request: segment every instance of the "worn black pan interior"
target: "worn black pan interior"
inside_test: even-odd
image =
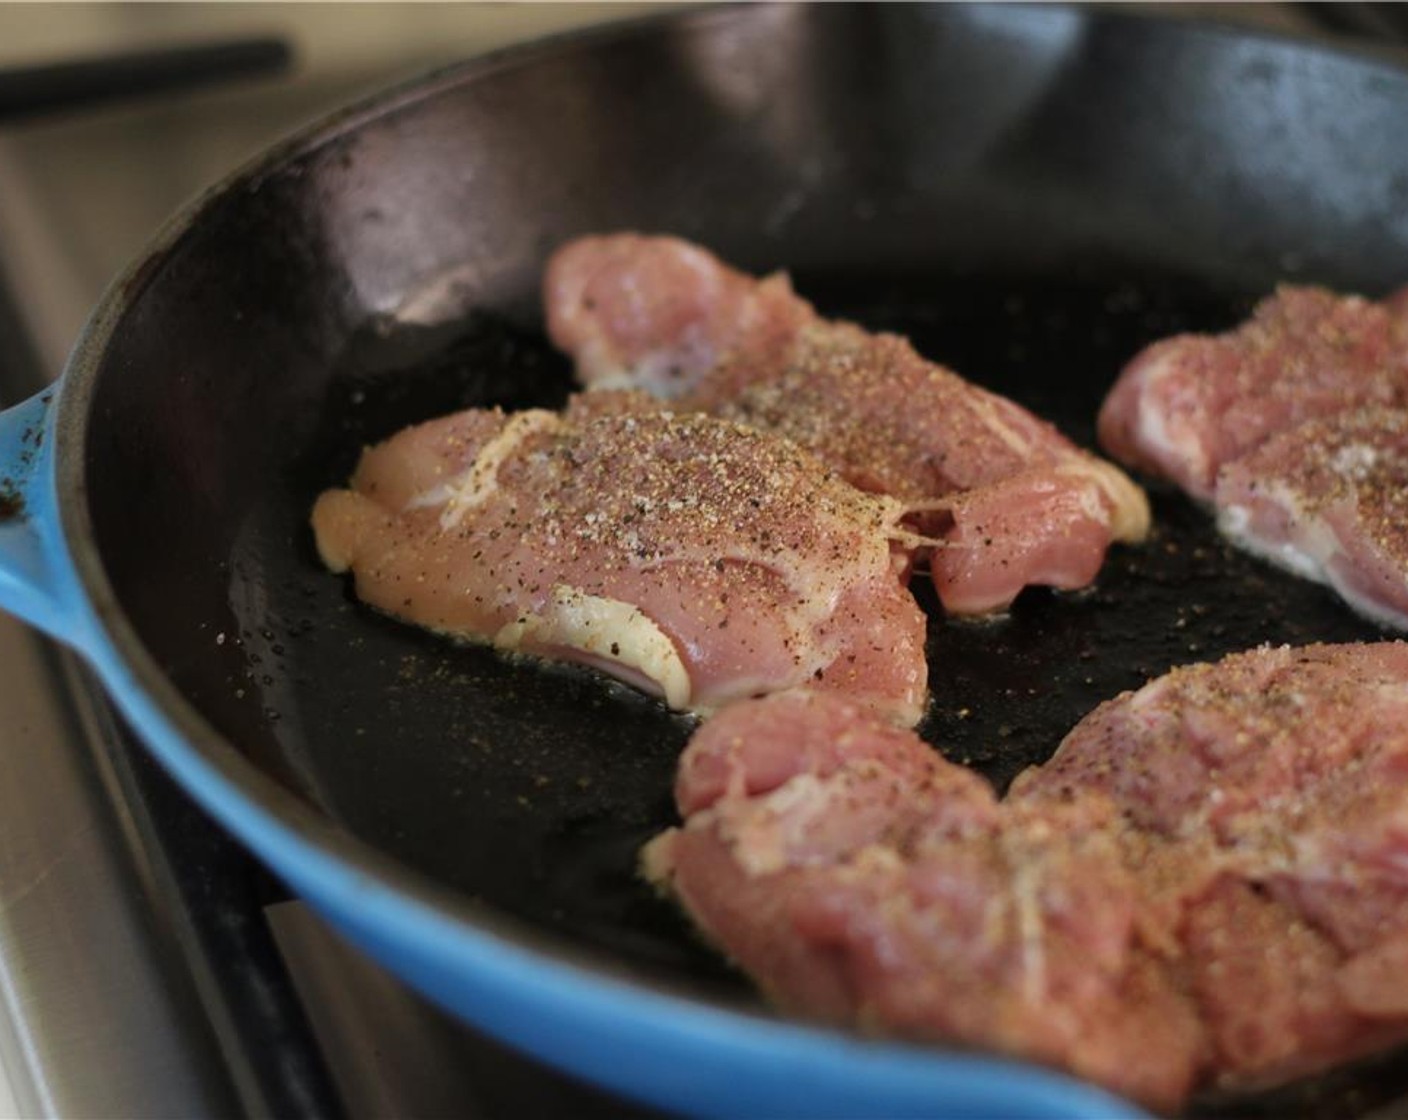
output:
[[[672,820],[668,789],[689,721],[589,673],[514,665],[483,649],[453,646],[365,610],[318,564],[306,522],[314,495],[345,478],[361,447],[407,423],[471,404],[556,404],[569,390],[568,367],[542,337],[535,287],[546,252],[573,233],[624,227],[679,232],[756,271],[784,266],[825,312],[911,335],[922,351],[1035,408],[1089,444],[1095,408],[1123,361],[1145,342],[1177,330],[1227,327],[1278,280],[1315,280],[1376,295],[1408,279],[1408,75],[1386,63],[1286,43],[1086,9],[883,5],[756,8],[697,14],[434,79],[347,115],[225,193],[134,282],[129,306],[95,380],[84,464],[96,542],[123,609],[153,656],[213,727],[354,834],[425,875],[574,946],[605,951],[641,975],[748,1001],[747,991],[633,875],[637,845]],[[1144,549],[1117,551],[1094,591],[1072,596],[1030,591],[998,622],[931,624],[933,707],[922,728],[938,748],[1002,783],[1041,759],[1093,704],[1178,664],[1265,642],[1376,637],[1324,591],[1227,550],[1188,501],[1155,487],[1156,535]],[[1203,1102],[1212,1112],[1341,1114],[1408,1090],[1408,1073],[1385,1062],[1236,1105]]]

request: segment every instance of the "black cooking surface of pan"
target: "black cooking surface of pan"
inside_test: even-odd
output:
[[[354,343],[323,415],[327,423],[272,507],[265,539],[292,539],[297,547],[236,552],[236,563],[267,590],[265,613],[240,629],[250,693],[284,673],[298,680],[297,692],[272,705],[281,760],[329,810],[381,846],[493,903],[567,933],[674,967],[695,968],[700,956],[634,873],[639,844],[676,820],[669,799],[674,762],[693,722],[594,673],[514,662],[483,648],[453,645],[368,610],[318,563],[306,522],[318,491],[345,481],[361,447],[419,419],[474,404],[558,405],[570,388],[570,370],[538,333],[480,319],[427,359],[389,365],[428,342],[415,330]],[[1006,617],[982,622],[943,619],[921,576],[915,585],[930,614],[931,709],[920,729],[945,755],[978,768],[1001,789],[1023,767],[1046,760],[1066,732],[1095,704],[1172,667],[1261,643],[1374,638],[1380,633],[1348,613],[1331,593],[1234,552],[1221,542],[1205,514],[1179,495],[1155,491],[1157,533],[1145,547],[1116,550],[1094,589],[1073,595],[1030,589]],[[1138,275],[1128,268],[1057,283],[999,277],[797,277],[825,310],[909,335],[921,349],[1036,409],[1087,444],[1103,389],[1138,346],[1173,330],[1227,326],[1246,310],[1245,300],[1189,282]]]
[[[674,820],[668,790],[692,721],[590,672],[515,663],[483,648],[454,645],[365,609],[316,559],[307,517],[318,492],[345,481],[362,447],[407,424],[470,405],[557,406],[571,389],[569,366],[544,340],[535,291],[545,254],[574,233],[631,228],[688,235],[754,271],[783,267],[824,313],[909,335],[921,352],[1027,405],[1091,447],[1095,411],[1123,363],[1148,341],[1179,331],[1228,328],[1279,280],[1314,280],[1378,295],[1408,276],[1408,79],[1390,67],[1277,42],[1062,8],[759,8],[694,18],[458,84],[451,78],[356,117],[227,196],[153,265],[94,385],[85,479],[98,547],[126,614],[159,664],[214,728],[352,833],[431,879],[578,948],[608,955],[639,976],[753,1006],[754,996],[635,875],[638,846]],[[1202,509],[1154,484],[1155,533],[1144,547],[1115,549],[1095,588],[1075,595],[1028,590],[1007,616],[984,623],[943,620],[929,592],[932,706],[920,729],[937,748],[1004,787],[1021,768],[1041,762],[1091,707],[1172,667],[1262,643],[1378,638],[1328,592],[1228,549]],[[1339,1115],[1408,1089],[1408,1076],[1383,1066],[1212,1111]]]

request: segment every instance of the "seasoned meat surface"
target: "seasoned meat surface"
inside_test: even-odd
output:
[[[1315,288],[1284,287],[1257,307],[1249,323],[1221,336],[1182,335],[1154,344],[1129,363],[1101,409],[1099,425],[1102,444],[1123,461],[1163,475],[1217,508],[1220,528],[1235,544],[1306,577],[1330,584],[1359,612],[1394,627],[1408,627],[1408,543],[1401,528],[1408,506],[1402,496],[1408,473],[1404,427],[1408,404],[1408,288],[1381,303]]]
[[[1199,998],[1211,1049],[1207,1075],[1226,1085],[1253,1085],[1287,1079],[1408,1036],[1408,976],[1387,965],[1408,955],[1408,832],[1408,785],[1408,643],[1266,648],[1175,671],[1096,710],[1067,737],[1050,763],[1019,778],[1010,795],[1013,800],[1059,805],[1075,794],[1106,793],[1148,851],[1145,872],[1147,913],[1178,949],[1175,965]]]
[[[1408,410],[1373,407],[1337,413],[1284,430],[1219,472],[1215,497],[1222,532],[1243,547],[1308,578],[1331,585],[1361,613],[1392,626],[1408,629]]]
[[[1285,286],[1257,306],[1250,320],[1235,330],[1217,336],[1184,334],[1152,344],[1127,364],[1099,413],[1100,443],[1119,460],[1170,479],[1199,499],[1212,499],[1219,469],[1257,447],[1270,436],[1306,420],[1362,405],[1408,405],[1408,289],[1383,303],[1312,287]]]
[[[991,1047],[1069,1070],[1159,1109],[1172,1109],[1197,1087],[1253,1087],[1280,1082],[1408,1037],[1408,788],[1408,644],[1265,648],[1178,670],[1103,705],[1072,730],[1050,763],[1021,775],[1002,802],[973,774],[948,764],[910,733],[881,726],[839,697],[791,694],[731,707],[701,728],[682,758],[676,798],[686,822],[646,848],[646,872],[681,901],[704,931],[786,1008],[881,1033]]]
[[[926,693],[925,618],[906,588],[908,556],[893,544],[902,510],[894,500],[861,493],[828,472],[812,455],[777,437],[706,416],[670,414],[645,395],[621,393],[578,398],[564,412],[471,410],[410,428],[365,452],[348,489],[327,491],[318,499],[311,519],[320,552],[329,569],[354,573],[358,596],[375,607],[440,632],[534,655],[590,664],[660,696],[675,708],[708,711],[731,700],[804,683],[852,696],[886,718],[909,725],[921,716]]]
[[[550,262],[544,287],[549,334],[576,361],[579,378],[589,387],[637,386],[669,400],[679,409],[705,412],[783,434],[812,450],[857,487],[906,501],[919,528],[943,539],[930,560],[935,584],[947,609],[963,614],[1003,610],[1024,585],[1083,587],[1095,577],[1111,540],[1140,541],[1148,529],[1148,510],[1143,494],[1118,469],[1082,451],[1025,409],[918,355],[904,338],[822,319],[781,274],[759,280],[732,269],[698,247],[673,238],[620,234],[578,239],[559,250]]]
[[[703,932],[759,983],[772,1000],[794,1013],[879,1034],[984,1047],[1064,1068],[1145,1102],[1171,1106],[1189,1090],[1204,1042],[1194,1007],[1161,962],[1137,940],[1141,885],[1122,855],[1117,818],[1102,796],[1077,797],[1056,808],[1000,804],[982,777],[945,761],[914,734],[878,725],[854,705],[820,694],[789,694],[733,706],[703,725],[682,757],[676,796],[686,823],[654,840],[643,855],[646,873],[679,899]]]

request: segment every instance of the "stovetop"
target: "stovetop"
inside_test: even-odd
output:
[[[626,1116],[633,1108],[547,1072],[444,1017],[338,938],[195,808],[138,747],[77,659],[0,615],[0,760],[0,1115],[93,1116]],[[328,109],[406,76],[522,37],[643,11],[639,5],[163,5],[81,5],[0,8],[0,70],[78,54],[263,34],[288,42],[296,60],[288,73],[191,92],[0,121],[0,402],[13,403],[55,376],[101,290],[176,207],[268,143]],[[1294,31],[1388,34],[1397,21],[1375,5],[1181,5],[1172,16],[1205,15]]]

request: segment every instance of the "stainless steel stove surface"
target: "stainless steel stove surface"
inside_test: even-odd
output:
[[[515,1058],[443,1017],[337,938],[208,822],[146,758],[77,660],[0,615],[0,1048],[0,1115],[97,1116],[296,1115],[326,1116],[623,1116],[633,1110]],[[0,71],[99,52],[260,35],[282,37],[295,51],[288,74],[41,116],[0,116],[0,399],[11,404],[55,375],[100,291],[178,205],[279,136],[355,96],[410,75],[523,37],[643,11],[640,5],[230,5],[0,6]],[[1215,15],[1300,30],[1317,26],[1303,7],[1217,5]]]

